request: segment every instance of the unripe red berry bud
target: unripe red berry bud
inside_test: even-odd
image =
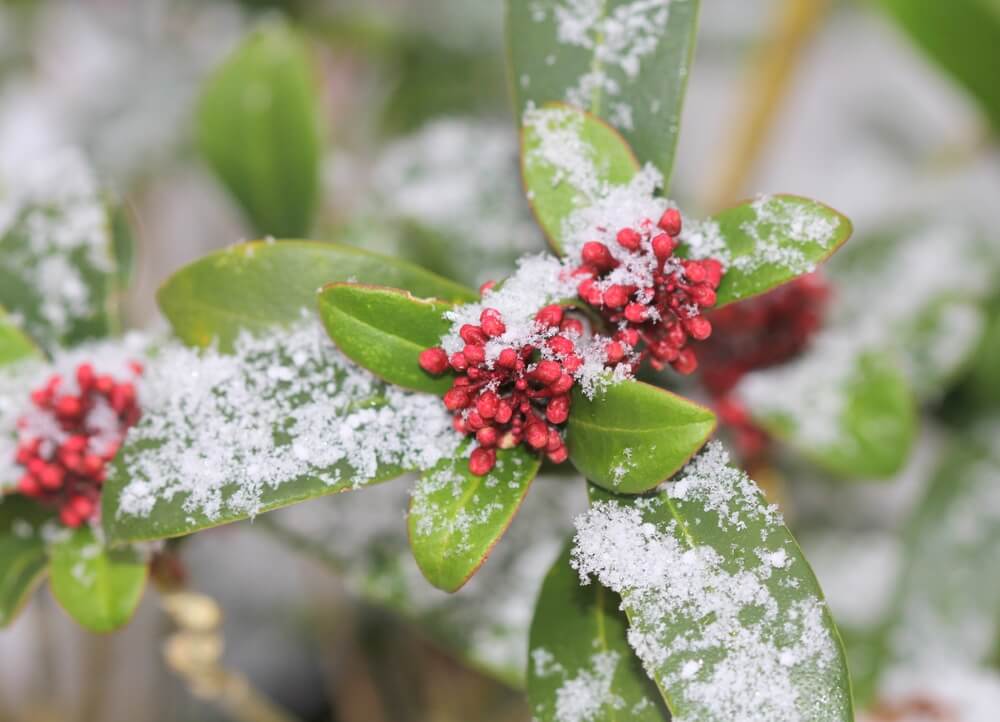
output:
[[[104,461],[100,456],[93,454],[88,454],[83,457],[82,466],[84,473],[90,476],[98,476],[104,469]]]
[[[459,334],[463,341],[469,345],[482,345],[486,343],[488,336],[481,327],[470,324],[464,324],[460,329]]]
[[[691,287],[690,292],[692,300],[698,305],[704,307],[709,307],[714,305],[717,299],[717,295],[714,289],[707,282]]]
[[[466,414],[465,418],[467,426],[473,431],[477,431],[488,425],[482,417],[477,410],[472,410]]]
[[[487,308],[482,311],[480,318],[481,327],[487,336],[494,337],[500,336],[506,332],[506,327],[502,319],[500,312],[493,308]]]
[[[714,288],[718,288],[723,276],[723,269],[722,264],[716,259],[710,258],[702,260],[702,266],[705,270],[707,275],[706,282]]]
[[[564,463],[568,458],[568,450],[564,445],[553,451],[548,452],[547,456],[551,462],[558,464]]]
[[[62,524],[70,528],[76,528],[80,526],[83,521],[69,505],[65,505],[60,510],[59,516]]]
[[[496,462],[496,453],[494,449],[488,449],[480,447],[474,450],[471,454],[469,460],[469,469],[471,473],[480,476],[484,476],[492,470]]]
[[[630,251],[634,251],[638,250],[641,244],[642,238],[641,234],[637,231],[631,228],[623,228],[617,232],[616,239],[618,244]]]
[[[705,340],[711,335],[712,329],[711,323],[705,318],[700,315],[684,320],[684,326],[690,335],[697,340]]]
[[[668,208],[662,215],[657,225],[667,234],[675,237],[679,235],[682,229],[682,218],[680,212],[674,208]]]
[[[94,384],[96,377],[92,364],[84,363],[79,365],[76,371],[76,376],[78,384],[82,392],[87,391]]]
[[[581,358],[575,354],[570,354],[563,359],[562,364],[564,371],[570,374],[572,374],[579,370],[582,366],[583,362]]]
[[[476,344],[467,344],[463,350],[463,354],[469,365],[477,365],[482,364],[485,360],[485,350],[484,346]]]
[[[548,441],[546,447],[546,451],[551,452],[561,448],[564,444],[561,436],[558,430],[554,428],[550,428],[548,432]]]
[[[621,343],[617,341],[610,341],[605,348],[606,360],[608,364],[615,365],[621,362],[626,354]]]
[[[463,353],[460,352],[452,354],[449,358],[449,363],[455,371],[465,371],[468,367],[468,363]]]
[[[61,467],[56,465],[47,465],[38,476],[38,481],[43,488],[50,491],[54,491],[61,488],[65,477],[65,473]]]
[[[494,418],[497,423],[501,424],[505,424],[509,423],[513,415],[513,408],[510,402],[505,399],[500,401],[497,412]]]
[[[532,373],[532,377],[544,385],[547,386],[556,381],[562,375],[562,370],[560,366],[557,362],[549,360],[541,360]]]
[[[743,404],[731,397],[727,396],[717,401],[716,408],[720,421],[726,424],[738,426],[746,424],[750,421],[748,412]]]
[[[617,284],[613,284],[606,289],[603,296],[604,304],[611,308],[618,309],[623,307],[628,303],[630,294],[624,286]]]
[[[496,365],[501,368],[508,369],[512,369],[516,367],[518,360],[517,352],[511,348],[505,348],[499,354],[496,361]]]
[[[536,315],[536,320],[540,325],[548,327],[558,326],[562,321],[564,314],[563,308],[558,305],[553,304],[542,308]]]
[[[499,409],[499,404],[500,400],[497,394],[492,391],[485,391],[476,399],[476,407],[479,414],[485,419],[493,419],[496,415]]]
[[[530,447],[537,450],[543,449],[547,445],[548,439],[548,430],[545,424],[537,420],[526,427],[525,434],[525,440]]]
[[[603,294],[596,284],[594,280],[588,278],[579,284],[578,289],[579,296],[587,303],[594,306],[600,306],[603,302]]]
[[[91,497],[81,494],[77,494],[70,497],[68,505],[72,510],[82,521],[86,521],[92,516],[96,509],[95,501]]]
[[[570,404],[570,399],[566,394],[552,398],[549,402],[546,408],[546,417],[551,424],[562,424],[568,419]]]
[[[426,349],[419,354],[419,364],[423,370],[433,375],[439,375],[444,373],[448,368],[449,364],[446,352],[440,347]]]
[[[687,335],[681,324],[674,323],[669,328],[665,339],[674,347],[679,348],[685,344],[687,340]]]
[[[469,433],[469,430],[465,421],[461,414],[456,414],[452,420],[453,429],[458,433],[463,435]]]
[[[691,283],[702,283],[707,279],[708,275],[706,270],[699,261],[684,261],[684,269],[685,275]]]
[[[584,243],[581,253],[581,257],[584,263],[594,267],[600,271],[606,271],[612,269],[616,264],[616,262],[607,246],[605,244],[595,241]]]
[[[56,402],[55,411],[58,416],[67,419],[72,419],[78,417],[83,411],[83,405],[81,399],[76,396],[63,396]]]
[[[499,434],[496,428],[491,426],[487,426],[479,430],[476,434],[476,439],[480,446],[486,448],[491,448],[496,446],[499,438]]]
[[[662,261],[672,256],[677,244],[667,233],[656,235],[652,240],[652,246],[655,257]]]
[[[555,353],[561,355],[567,355],[573,353],[575,350],[575,345],[568,337],[557,335],[548,340],[547,343],[548,347]]]
[[[549,388],[552,394],[563,394],[569,391],[572,387],[574,383],[573,377],[567,373],[563,373]]]
[[[101,394],[106,395],[110,394],[115,385],[114,379],[108,375],[102,375],[97,377],[94,386]]]
[[[497,281],[490,280],[483,283],[479,288],[479,292],[480,296],[484,295],[495,287]]]
[[[640,339],[639,332],[635,329],[631,328],[627,328],[619,331],[615,334],[615,338],[625,344],[631,347],[634,347],[638,345]]]
[[[679,373],[686,375],[693,373],[697,368],[697,359],[694,352],[690,348],[685,348],[680,351],[677,359],[672,364],[673,368]]]
[[[463,388],[457,387],[453,387],[444,395],[443,400],[445,405],[448,410],[454,411],[466,408],[470,404],[471,400],[467,391]]]
[[[562,333],[579,336],[584,335],[584,328],[583,324],[579,319],[573,318],[567,318],[561,322],[560,329]]]
[[[641,323],[646,321],[648,316],[648,310],[646,306],[638,303],[631,303],[626,306],[624,314],[628,321],[634,323]]]
[[[24,495],[33,497],[39,495],[42,491],[36,478],[30,474],[24,474],[19,480],[17,486],[18,491]]]

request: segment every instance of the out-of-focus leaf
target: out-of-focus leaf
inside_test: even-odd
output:
[[[259,29],[246,39],[208,80],[202,94],[197,115],[197,137],[202,154],[245,211],[258,234],[280,237],[301,237],[310,230],[318,199],[322,148],[320,133],[318,86],[305,42],[294,30],[282,25],[270,25]]]
[[[510,82],[519,114],[531,105],[540,106],[553,101],[564,101],[591,112],[609,122],[623,134],[642,161],[654,163],[670,181],[687,78],[695,43],[699,0],[669,3],[614,0],[582,6],[557,0],[507,0],[507,33]]]
[[[4,310],[0,307],[0,366],[29,358],[39,358],[41,354],[35,345],[10,319]]]
[[[265,331],[276,325],[297,321],[305,310],[314,311],[317,291],[326,283],[347,281],[398,287],[421,297],[433,297],[451,301],[470,301],[477,297],[473,291],[409,263],[339,244],[302,241],[260,242],[237,245],[209,255],[180,270],[165,283],[158,293],[160,307],[179,337],[191,345],[206,346],[217,340],[222,349],[230,348],[241,331]]]
[[[11,623],[25,603],[29,595],[40,581],[48,566],[48,558],[40,527],[52,517],[36,503],[19,495],[6,495],[0,501],[0,627]]]

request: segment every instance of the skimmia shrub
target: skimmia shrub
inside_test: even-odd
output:
[[[275,238],[230,246],[180,269],[156,297],[172,333],[159,336],[119,336],[119,294],[128,279],[129,238],[119,212],[76,158],[61,157],[0,212],[0,483],[0,619],[9,623],[43,575],[66,610],[85,627],[106,632],[128,622],[141,596],[151,558],[161,542],[338,492],[385,501],[367,488],[404,474],[413,477],[405,526],[413,558],[429,585],[459,594],[505,536],[534,482],[547,488],[572,469],[588,506],[571,523],[549,572],[525,583],[538,591],[521,666],[506,676],[522,684],[539,722],[618,720],[709,722],[830,722],[854,719],[844,647],[815,576],[780,514],[748,475],[776,446],[844,477],[894,474],[907,458],[915,427],[910,377],[893,361],[900,351],[922,370],[935,327],[894,349],[885,341],[896,327],[925,328],[898,314],[875,318],[875,283],[863,292],[865,321],[831,311],[838,293],[817,270],[851,236],[850,220],[818,201],[792,195],[762,195],[704,218],[678,208],[669,185],[696,24],[696,1],[618,0],[602,12],[579,0],[507,0],[508,43],[524,195],[550,250],[523,255],[506,274],[474,290],[399,258],[339,243]],[[197,138],[207,161],[261,234],[304,235],[315,223],[320,125],[308,51],[293,29],[258,29],[204,87]],[[69,268],[70,288],[51,293],[41,280]],[[483,229],[471,213],[451,235],[473,239]],[[836,375],[813,373],[815,356],[836,361]],[[251,144],[272,162],[255,165],[241,144]],[[928,315],[947,289],[926,289]],[[557,523],[524,510],[533,524]],[[714,435],[736,442],[731,453]]]

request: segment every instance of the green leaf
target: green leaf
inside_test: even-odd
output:
[[[451,324],[443,315],[453,304],[435,300],[418,299],[406,292],[391,288],[344,283],[335,283],[325,287],[319,294],[320,315],[330,336],[345,355],[355,362],[388,382],[414,390],[442,395],[450,388],[452,379],[447,377],[433,377],[419,366],[418,357],[423,350],[439,345],[441,338],[449,331]]]
[[[727,269],[718,290],[717,307],[764,293],[809,271],[832,255],[848,238],[852,231],[852,224],[845,216],[819,202],[792,195],[766,196],[725,210],[705,221],[689,223],[683,234],[680,252],[697,257],[717,257],[726,261]]]
[[[677,395],[644,383],[626,380],[596,391],[593,400],[575,389],[566,438],[571,461],[581,473],[596,484],[617,493],[634,494],[649,490],[667,479],[685,464],[705,443],[716,428],[716,418],[710,410]]]
[[[71,617],[84,627],[95,632],[110,632],[126,624],[131,618],[141,598],[146,581],[148,565],[142,555],[132,549],[107,549],[88,526],[82,526],[53,543],[51,550],[50,585],[54,597]]]
[[[550,104],[531,114],[522,130],[522,174],[530,204],[541,227],[553,248],[560,254],[564,252],[563,223],[574,210],[593,204],[609,185],[626,185],[639,170],[639,164],[627,142],[612,128],[595,116],[563,104]],[[566,148],[574,148],[581,157],[567,155]],[[554,144],[549,138],[559,138]],[[588,169],[579,173],[580,167]]]
[[[13,323],[4,310],[0,307],[0,366],[29,358],[40,358],[41,354],[33,342]]]
[[[486,477],[473,474],[468,469],[469,444],[464,444],[454,458],[446,459],[421,476],[413,491],[408,520],[410,543],[419,568],[433,585],[448,592],[455,592],[464,585],[481,566],[510,525],[540,466],[539,456],[519,447],[498,451],[496,466]]]
[[[582,11],[555,0],[507,0],[507,34],[510,79],[516,107],[521,114],[531,105],[540,106],[552,101],[565,101],[596,114],[620,130],[643,162],[655,163],[669,183],[678,135],[685,90],[697,32],[698,1],[666,3],[636,3],[632,0],[611,0],[592,5],[599,14],[591,19]]]
[[[6,495],[0,502],[0,626],[6,626],[12,622],[42,578],[48,566],[48,559],[41,530],[42,525],[51,518],[51,514],[46,511],[38,504],[19,495]]]
[[[621,597],[599,584],[581,585],[580,578],[570,565],[571,544],[567,546],[546,575],[535,609],[530,631],[527,693],[533,716],[539,722],[558,722],[568,718],[571,710],[579,710],[573,694],[583,694],[584,689],[596,692],[585,700],[586,718],[592,722],[669,722],[670,717],[654,684],[646,675],[627,641],[627,620],[620,609]]]
[[[841,640],[813,573],[776,509],[768,505],[746,474],[728,465],[730,460],[721,445],[713,444],[663,491],[646,497],[621,497],[593,488],[592,509],[578,519],[573,556],[576,569],[620,594],[630,623],[629,640],[676,717],[704,722],[763,719],[773,722],[850,722],[853,718],[850,683]]]
[[[995,71],[997,59],[996,53],[1000,43],[1000,5],[994,0],[953,0],[947,3],[937,3],[932,0],[877,0],[877,2],[924,51],[976,99],[994,129],[1000,129],[1000,87],[996,82]]]
[[[304,241],[285,241],[274,243],[260,241],[233,246],[207,256],[182,269],[169,279],[157,294],[160,307],[179,337],[191,345],[208,346],[216,339],[222,349],[230,349],[241,331],[260,332],[270,330],[274,325],[291,323],[301,318],[303,310],[315,310],[317,289],[328,283],[348,281],[384,285],[406,289],[419,297],[435,297],[450,301],[471,301],[478,297],[473,291],[405,262],[339,244]]]
[[[251,34],[207,81],[200,100],[197,115],[197,137],[201,152],[219,177],[243,208],[258,234],[282,237],[302,237],[310,229],[318,202],[322,153],[318,84],[305,42],[296,32],[282,25],[269,25]]]
[[[850,341],[836,335],[831,343],[815,347],[789,365],[751,375],[739,389],[755,419],[771,433],[834,474],[847,477],[890,478],[904,466],[915,440],[918,421],[914,399],[903,374],[887,355],[878,352],[851,348]],[[839,351],[832,349],[839,343],[844,347]]]

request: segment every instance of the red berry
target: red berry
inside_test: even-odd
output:
[[[687,375],[693,373],[697,368],[697,359],[694,353],[691,349],[685,348],[680,351],[677,359],[672,364],[673,368],[679,373]]]
[[[657,225],[660,228],[669,235],[675,237],[679,235],[682,229],[682,217],[678,210],[673,208],[668,208],[662,215]]]
[[[550,327],[558,326],[563,321],[564,311],[561,306],[553,304],[542,308],[536,315],[536,321],[543,326]]]
[[[564,445],[555,450],[548,452],[548,459],[554,463],[560,464],[565,462],[568,458],[568,450]]]
[[[611,365],[616,365],[621,362],[625,355],[624,347],[617,341],[610,341],[605,348],[606,362]]]
[[[667,233],[656,235],[652,240],[652,246],[655,257],[662,261],[671,257],[676,247],[676,243]]]
[[[505,399],[500,401],[496,414],[494,418],[497,423],[501,424],[505,424],[509,423],[513,415],[513,408],[509,401]]]
[[[718,287],[721,281],[723,274],[722,264],[717,260],[712,258],[702,260],[702,266],[706,272],[706,282],[714,288]]]
[[[614,267],[617,263],[606,245],[596,241],[584,243],[581,253],[581,257],[584,263],[592,266],[599,271],[607,271]]]
[[[690,282],[695,283],[702,283],[708,278],[708,274],[706,270],[699,261],[684,261],[684,267],[685,275]]]
[[[482,311],[480,318],[481,327],[487,336],[494,337],[503,335],[506,331],[506,327],[503,322],[501,314],[495,308],[487,308]]]
[[[633,323],[642,323],[647,320],[648,314],[648,308],[645,306],[638,303],[630,303],[625,309],[625,316],[627,320]]]
[[[613,284],[607,288],[604,292],[603,298],[605,305],[611,308],[618,309],[623,307],[628,303],[630,294],[625,287],[617,284]]]
[[[27,496],[36,496],[40,495],[42,491],[37,479],[29,473],[30,474],[25,474],[18,480],[17,488],[19,492]]]
[[[554,353],[565,356],[574,352],[575,350],[575,344],[565,336],[557,335],[548,340],[547,345]]]
[[[583,363],[582,359],[575,354],[570,354],[564,358],[562,362],[563,368],[567,373],[573,374],[582,367]]]
[[[96,377],[92,364],[84,363],[79,365],[76,371],[76,376],[78,384],[82,392],[87,391],[94,383]]]
[[[56,402],[55,411],[58,416],[68,419],[72,419],[81,415],[83,411],[83,404],[80,398],[76,396],[63,396]]]
[[[527,427],[525,433],[525,440],[531,448],[538,450],[543,448],[547,445],[548,439],[548,430],[544,423],[536,420]]]
[[[574,383],[573,377],[567,373],[563,373],[557,380],[550,385],[549,390],[553,395],[564,394],[572,388]]]
[[[630,251],[634,251],[638,250],[641,244],[642,238],[641,234],[632,228],[623,228],[617,232],[616,239],[618,244]]]
[[[470,456],[469,461],[469,468],[471,473],[479,476],[483,476],[487,474],[492,470],[496,463],[496,453],[494,449],[488,449],[480,447],[474,450]]]
[[[584,335],[584,328],[583,324],[579,319],[573,318],[567,318],[560,324],[560,330],[564,333],[579,336]]]
[[[463,388],[456,388],[454,387],[447,392],[443,398],[444,403],[447,409],[454,411],[465,408],[469,405],[471,400],[467,391]]]
[[[690,294],[695,303],[703,307],[709,307],[714,305],[717,299],[717,295],[714,289],[706,282],[695,286],[690,289]]]
[[[516,367],[518,360],[518,356],[515,350],[510,348],[505,348],[499,354],[496,361],[496,365],[505,369],[512,369]]]
[[[695,316],[684,321],[684,325],[689,334],[694,338],[698,340],[703,340],[707,338],[711,335],[712,329],[711,323],[702,316]]]
[[[485,350],[484,346],[476,344],[467,344],[463,350],[463,354],[469,365],[477,366],[485,361]]]
[[[490,280],[483,283],[479,288],[479,292],[480,296],[484,295],[495,287],[497,281]]]
[[[83,521],[75,511],[70,506],[66,505],[60,509],[59,517],[62,524],[70,528],[76,528],[80,526]]]
[[[466,344],[473,345],[482,345],[486,343],[488,337],[484,330],[478,326],[468,324],[464,324],[460,329],[459,335]]]
[[[423,370],[433,375],[439,375],[444,373],[448,368],[448,358],[446,352],[440,347],[426,349],[419,354],[419,364]]]
[[[499,436],[496,428],[491,426],[487,426],[476,432],[476,439],[480,446],[486,448],[491,448],[496,446],[499,439]]]
[[[499,404],[500,400],[497,394],[492,391],[484,391],[478,398],[476,402],[476,409],[483,419],[493,419],[496,415],[499,409]]]
[[[562,424],[568,419],[570,404],[570,398],[565,395],[561,395],[550,400],[546,408],[546,417],[551,424]]]
[[[463,353],[460,352],[452,354],[449,358],[449,363],[455,371],[465,371],[468,367],[468,363]]]
[[[562,374],[562,370],[560,366],[557,362],[549,360],[541,360],[538,364],[532,374],[535,379],[544,385],[548,386],[557,380]]]

